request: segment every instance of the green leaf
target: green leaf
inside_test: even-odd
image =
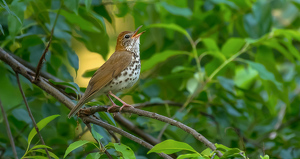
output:
[[[85,159],[99,159],[101,156],[102,155],[98,152],[94,152],[96,153],[89,153],[86,157]]]
[[[162,23],[158,23],[156,24],[152,24],[147,27],[148,28],[154,28],[152,27],[160,28],[171,29],[179,32],[185,35],[186,36],[190,36],[186,30],[178,25],[173,23],[168,24]]]
[[[216,150],[221,150],[219,151],[225,152],[230,150],[232,149],[221,144],[217,144],[216,142],[215,147],[216,145]]]
[[[166,2],[164,0],[162,3],[161,1],[161,6],[165,8],[166,10],[172,14],[186,17],[190,17],[192,15],[192,11],[188,8],[181,8],[176,6],[170,5]]]
[[[87,70],[83,73],[82,77],[88,78],[92,77],[97,70],[99,68],[97,68],[93,69]]]
[[[45,154],[46,154],[46,151],[43,149],[37,149],[33,151],[35,152],[39,152]],[[58,159],[59,159],[55,154],[49,151],[48,151],[50,156],[53,158]],[[27,157],[28,156],[24,157],[27,158]]]
[[[48,117],[47,117],[43,119],[39,122],[37,124],[39,131],[40,131],[50,122],[56,118],[60,116],[61,115],[53,115]],[[27,149],[28,149],[33,138],[37,133],[34,127],[29,134],[28,139],[28,145]]]
[[[92,141],[80,140],[75,142],[71,144],[70,144],[65,153],[64,158],[72,151],[88,143],[90,143],[94,144]]]
[[[4,32],[2,25],[0,23],[0,30],[3,35],[5,35]]]
[[[108,123],[112,125],[117,126],[115,121],[113,117],[107,112],[98,112],[101,118],[102,118],[108,122]]]
[[[79,60],[77,55],[70,47],[66,46],[64,46],[64,48],[67,52],[68,60],[71,66],[75,69],[76,74],[77,76],[77,72],[79,68]]]
[[[196,157],[200,157],[200,159],[201,159],[201,155],[196,153],[192,153],[194,154],[184,154],[177,157],[177,159],[184,159]],[[203,157],[203,159],[204,159],[204,158]]]
[[[24,158],[29,159],[50,159],[48,157],[42,156],[27,156]]]
[[[186,87],[190,94],[193,94],[196,90],[199,84],[200,84],[198,80],[193,77],[191,78],[187,81],[187,83]]]
[[[215,40],[214,40],[210,38],[206,38],[202,40],[203,43],[208,50],[211,51],[219,52],[219,48],[216,43]]]
[[[289,53],[290,53],[297,58],[298,61],[300,61],[300,54],[298,50],[297,50],[292,42],[293,41],[289,41],[281,40],[280,42],[287,48]]]
[[[77,94],[80,94],[80,89],[78,85],[76,83],[72,82],[55,82],[54,80],[50,79],[49,78],[49,82],[53,83],[55,85],[63,85],[68,86],[74,89]]]
[[[226,41],[226,42],[222,47],[222,52],[226,57],[230,57],[240,51],[243,46],[244,46],[245,42],[245,40],[240,38],[230,38],[230,39]]]
[[[115,150],[122,153],[124,159],[134,159],[136,158],[134,154],[134,153],[131,148],[123,144],[119,143],[114,143]]]
[[[269,159],[269,156],[267,155],[263,156],[260,156],[261,159]]]
[[[93,102],[89,102],[84,105],[93,106],[101,106],[106,105],[102,102],[98,101],[91,101]]]
[[[159,153],[163,153],[170,154],[178,152],[184,150],[190,151],[200,155],[197,151],[196,151],[189,145],[187,143],[175,141],[170,139],[168,140],[166,140],[154,146],[147,154],[154,152]]]
[[[165,61],[169,58],[176,55],[185,54],[185,52],[181,51],[170,50],[166,50],[166,51],[159,53],[154,54],[151,58],[147,60],[143,63],[141,68],[141,72],[143,72],[147,70],[151,69],[156,65],[161,62]]]
[[[22,2],[12,1],[14,2],[10,5],[10,9],[11,9],[9,13],[11,13],[7,16],[8,26],[9,35],[13,37],[14,38],[21,30],[23,23],[24,16],[24,12],[26,8],[26,5]]]
[[[32,147],[31,150],[44,148],[51,149],[52,149],[52,148],[46,145],[36,145]]]
[[[233,148],[225,152],[221,158],[222,159],[227,159],[233,157],[243,157],[243,155],[239,154],[243,152],[237,148]]]
[[[123,2],[119,3],[116,3],[116,7],[118,8],[118,12],[117,12],[114,14],[118,17],[123,17],[127,14],[129,10],[129,6],[128,6],[127,2]]]
[[[91,125],[92,128],[91,129],[93,137],[100,143],[100,140],[104,137],[101,135],[97,132],[95,130],[92,124]]]
[[[91,6],[92,0],[85,0],[86,11],[87,9],[88,13],[91,9]]]
[[[66,7],[67,8],[77,14],[78,14],[79,2],[79,0],[64,0],[64,4]]]
[[[212,156],[214,152],[215,151],[213,151],[209,148],[207,148],[201,152],[201,155],[208,156]]]
[[[73,25],[78,25],[81,29],[86,31],[100,33],[101,31],[95,26],[94,25],[94,24],[90,22],[78,15],[68,12],[64,10],[62,10],[61,9],[60,14],[65,17],[67,21],[68,21]]]
[[[264,43],[263,44],[269,47],[273,48],[277,50],[289,60],[294,63],[294,61],[295,61],[293,57],[276,39],[271,39],[264,41]]]
[[[265,80],[271,81],[272,82],[276,85],[278,90],[282,90],[282,83],[278,82],[275,78],[274,74],[270,72],[266,69],[264,65],[250,61],[247,61],[248,64],[254,69],[258,72],[260,78],[264,79]]]

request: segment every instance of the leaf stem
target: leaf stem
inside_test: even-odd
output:
[[[207,83],[213,79],[215,75],[221,71],[227,64],[231,62],[236,58],[246,51],[248,49],[249,43],[246,43],[241,50],[222,63],[217,69],[215,69],[213,73],[208,77],[206,81],[207,81]]]

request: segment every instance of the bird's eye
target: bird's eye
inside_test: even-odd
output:
[[[126,40],[127,39],[131,37],[129,35],[125,35]]]

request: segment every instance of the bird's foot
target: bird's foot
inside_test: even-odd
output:
[[[110,110],[115,108],[119,108],[119,106],[115,104],[111,105],[107,110],[108,114]]]
[[[124,107],[128,107],[135,108],[133,106],[125,103],[123,105],[119,110],[120,113]]]

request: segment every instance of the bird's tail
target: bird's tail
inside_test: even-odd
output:
[[[68,118],[70,118],[76,114],[81,108],[84,104],[85,102],[82,100],[80,100],[77,104],[70,112],[68,115]]]

